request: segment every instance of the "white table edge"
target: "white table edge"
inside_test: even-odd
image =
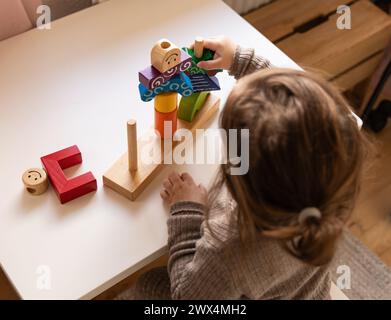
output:
[[[79,300],[90,300],[96,297],[102,293],[116,285],[123,280],[132,275],[143,268],[161,257],[168,252],[167,245],[158,250],[154,252],[154,253],[125,270],[114,277],[110,279],[98,287],[94,289],[85,295],[79,298]]]

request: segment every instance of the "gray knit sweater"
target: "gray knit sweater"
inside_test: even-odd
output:
[[[250,246],[244,250],[235,226],[231,217],[233,212],[238,209],[234,200],[230,198],[227,191],[224,191],[210,209],[209,229],[206,225],[204,219],[206,208],[202,205],[191,202],[183,202],[175,203],[171,208],[171,215],[168,221],[168,245],[169,249],[168,276],[165,270],[158,272],[154,271],[142,279],[143,284],[137,287],[145,293],[144,297],[183,299],[237,299],[241,298],[258,299],[328,299],[331,283],[328,267],[314,267],[304,263],[288,253],[280,241],[260,237]],[[236,51],[233,65],[230,72],[236,79],[260,69],[270,67],[270,63],[263,58],[255,56],[253,49],[243,49],[239,47]],[[171,288],[171,294],[167,293],[168,288]]]

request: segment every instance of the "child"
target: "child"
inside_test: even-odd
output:
[[[325,81],[309,73],[284,69],[273,69],[267,60],[254,55],[254,50],[242,49],[227,38],[205,40],[205,46],[217,52],[214,61],[199,62],[200,67],[207,69],[223,68],[236,78],[241,78],[229,96],[221,115],[221,128],[226,129],[250,129],[249,172],[243,175],[229,175],[230,164],[222,165],[217,182],[208,195],[205,188],[197,184],[189,174],[172,173],[164,182],[161,197],[170,204],[171,216],[168,221],[168,240],[169,254],[168,269],[155,269],[141,277],[136,286],[136,298],[211,299],[328,299],[331,282],[328,267],[344,225],[351,211],[357,194],[364,155],[364,138],[346,102],[338,92]]]

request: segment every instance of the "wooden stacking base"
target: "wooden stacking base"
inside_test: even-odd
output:
[[[155,141],[151,143],[151,139],[146,139],[142,138],[138,139],[137,147],[138,153],[138,167],[137,171],[129,171],[128,153],[123,154],[103,176],[103,181],[104,185],[114,190],[132,201],[136,199],[140,194],[155,177],[163,167],[163,163],[164,155],[161,156],[162,162],[157,164],[144,164],[141,157],[142,150],[145,150],[147,144],[152,151],[154,144],[163,146],[164,142],[156,136]],[[212,94],[210,94],[205,103],[204,107],[197,114],[192,122],[188,122],[178,119],[178,129],[185,128],[192,131],[204,128],[209,119],[219,110],[220,98]],[[148,137],[152,136],[153,129],[145,135]],[[172,148],[175,149],[175,142],[173,142]]]

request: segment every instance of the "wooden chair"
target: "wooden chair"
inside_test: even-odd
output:
[[[312,0],[277,0],[256,10],[244,16],[247,21],[272,41],[289,56],[305,69],[314,69],[322,71],[327,79],[334,83],[343,91],[347,91],[371,75],[381,59],[382,52],[391,36],[391,17],[368,0],[330,0],[326,1]],[[336,23],[339,16],[336,12],[338,6],[343,4],[350,5],[352,17],[352,29],[338,30]]]

